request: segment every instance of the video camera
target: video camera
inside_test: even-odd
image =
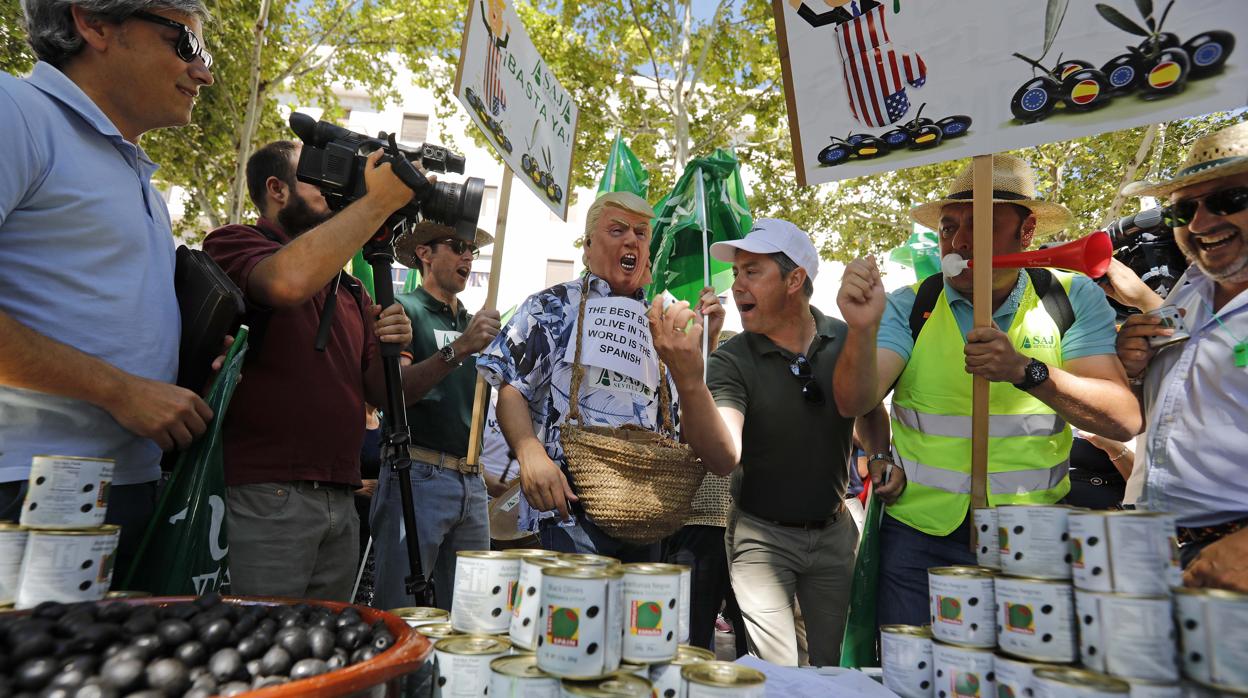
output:
[[[1173,230],[1163,221],[1163,208],[1155,207],[1122,218],[1109,224],[1104,230],[1111,236],[1115,258],[1130,268],[1154,291],[1164,299],[1190,264],[1175,242]]]
[[[406,219],[412,222],[427,219],[453,228],[459,238],[474,240],[484,191],[484,179],[471,177],[462,184],[430,181],[411,164],[419,161],[425,169],[442,172],[464,173],[465,157],[440,146],[426,143],[418,148],[409,148],[396,143],[394,135],[382,133],[374,139],[324,121],[317,121],[308,115],[296,112],[291,114],[289,124],[304,143],[297,169],[297,180],[315,185],[320,189],[331,209],[337,211],[364,196],[366,189],[364,174],[367,156],[377,149],[386,151],[380,162],[391,162],[394,173],[414,191],[413,199],[393,214],[394,218]]]

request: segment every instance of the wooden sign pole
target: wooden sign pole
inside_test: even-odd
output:
[[[975,328],[992,326],[993,179],[992,173],[993,155],[974,156],[973,163],[973,258],[976,263],[973,267],[973,323]],[[988,438],[989,428],[989,381],[981,376],[975,376],[973,382],[971,507],[978,508],[987,506]],[[971,549],[976,547],[975,526],[971,526]]]
[[[505,164],[499,199],[486,300],[482,310],[496,310],[499,283],[503,256],[507,217],[513,177],[511,168]],[[467,463],[474,466],[480,463],[481,444],[484,421],[487,410],[487,385],[484,378],[478,374],[476,382],[468,448]]]

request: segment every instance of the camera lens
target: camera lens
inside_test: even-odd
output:
[[[484,190],[484,179],[472,177],[462,184],[443,182],[435,183],[433,191],[423,205],[424,216],[428,219],[455,228],[457,234],[461,239],[470,240],[475,236]]]

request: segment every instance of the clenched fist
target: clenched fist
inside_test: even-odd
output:
[[[877,329],[885,308],[886,295],[874,255],[852,261],[846,268],[837,298],[837,303],[844,320],[853,330]]]

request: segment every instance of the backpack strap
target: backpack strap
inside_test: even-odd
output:
[[[1046,311],[1059,327],[1059,337],[1063,337],[1068,329],[1073,325],[1074,319],[1073,309],[1064,286],[1054,276],[1048,269],[1038,268],[1027,268],[1027,272],[1032,284]]]
[[[913,340],[917,342],[918,337],[924,324],[930,315],[944,287],[943,274],[938,272],[929,276],[923,280],[916,291],[915,300],[909,318],[909,323]]]

